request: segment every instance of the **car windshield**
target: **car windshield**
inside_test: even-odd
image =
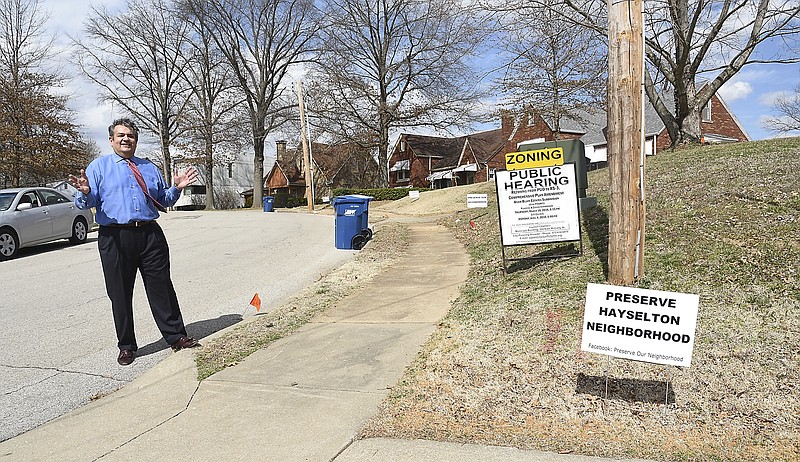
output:
[[[0,211],[4,211],[8,210],[12,203],[17,193],[0,193]]]

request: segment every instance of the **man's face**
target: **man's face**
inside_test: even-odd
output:
[[[122,125],[116,125],[113,130],[113,135],[110,139],[110,143],[114,152],[124,158],[129,158],[133,156],[136,150],[137,142],[137,137],[133,130]]]

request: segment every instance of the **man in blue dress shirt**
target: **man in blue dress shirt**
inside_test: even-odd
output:
[[[107,292],[111,302],[119,349],[118,364],[127,366],[133,362],[138,347],[135,339],[133,309],[133,292],[137,269],[141,273],[147,297],[156,323],[165,340],[175,351],[199,346],[198,342],[187,334],[170,275],[169,249],[164,233],[155,220],[159,217],[159,211],[174,204],[180,196],[180,190],[196,181],[197,171],[191,167],[173,177],[173,186],[169,187],[159,169],[149,161],[134,156],[138,139],[138,128],[132,120],[123,118],[115,120],[109,128],[109,140],[114,153],[95,159],[77,176],[69,175],[70,183],[79,191],[75,196],[75,205],[81,209],[95,208],[95,220],[100,226],[98,233],[98,246]]]

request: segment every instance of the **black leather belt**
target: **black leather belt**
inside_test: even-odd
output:
[[[155,220],[152,220],[148,221],[135,221],[123,224],[112,223],[107,225],[107,226],[112,227],[141,227],[155,223]]]

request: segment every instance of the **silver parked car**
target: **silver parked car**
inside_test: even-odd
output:
[[[13,258],[19,249],[60,239],[68,239],[74,244],[84,243],[94,221],[91,210],[80,210],[74,204],[72,199],[54,189],[42,187],[0,189],[0,260]]]

